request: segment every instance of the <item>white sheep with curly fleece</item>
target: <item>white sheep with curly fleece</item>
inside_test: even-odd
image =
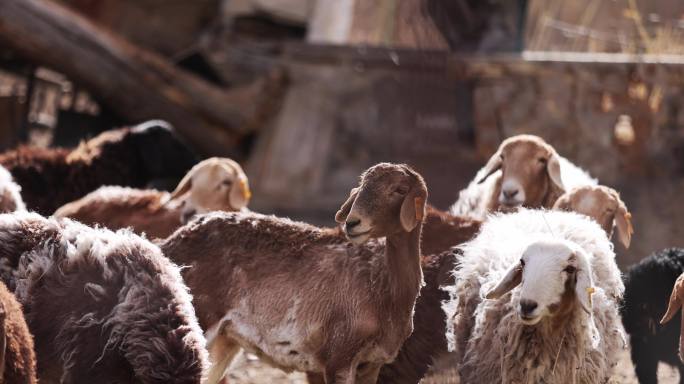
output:
[[[454,285],[446,288],[451,298],[443,305],[448,317],[447,331],[450,347],[455,352],[462,383],[603,383],[607,381],[615,364],[618,349],[625,347],[622,325],[618,313],[618,304],[624,289],[611,242],[598,224],[577,213],[521,209],[517,213],[492,215],[483,226],[478,236],[462,246],[463,255],[456,269]]]

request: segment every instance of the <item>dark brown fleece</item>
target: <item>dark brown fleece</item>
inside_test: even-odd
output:
[[[443,252],[454,246],[459,245],[471,239],[479,230],[482,223],[482,221],[462,216],[455,216],[437,209],[430,205],[426,206],[426,216],[423,227],[421,250],[423,255],[431,255]]]
[[[113,233],[106,230],[95,230],[69,220],[45,219],[36,214],[18,213],[0,215],[0,257],[12,268],[0,277],[13,290],[23,308],[29,328],[35,337],[39,379],[46,383],[117,383],[156,384],[167,383],[198,384],[206,362],[203,337],[194,317],[190,302],[177,270],[162,255],[157,247],[130,233]]]
[[[8,170],[22,189],[22,196],[28,209],[46,215],[52,214],[58,207],[81,197],[103,185],[116,185],[142,187],[152,179],[168,177],[179,179],[193,166],[196,160],[189,150],[179,143],[168,128],[154,127],[143,132],[132,128],[123,128],[105,132],[72,150],[60,148],[52,149],[22,147],[0,154],[0,164]]]
[[[25,321],[21,306],[4,284],[0,282],[0,325],[3,329],[4,334],[6,338],[6,343],[4,365],[4,374],[0,382],[7,384],[34,384],[37,382],[36,375],[36,361],[34,351],[33,337],[29,331]]]

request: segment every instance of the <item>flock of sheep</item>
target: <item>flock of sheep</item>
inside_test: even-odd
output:
[[[243,348],[281,370],[306,372],[309,383],[418,383],[427,372],[452,367],[463,383],[607,383],[620,350],[627,347],[626,329],[639,382],[654,384],[659,360],[678,366],[684,383],[684,368],[677,355],[677,340],[684,344],[684,333],[673,321],[684,301],[684,249],[667,249],[641,261],[623,278],[616,264],[611,238],[615,227],[620,242],[628,248],[633,232],[630,214],[616,191],[601,185],[537,136],[521,135],[505,140],[447,213],[428,205],[428,187],[419,173],[403,164],[380,163],[366,170],[334,217],[339,227],[325,228],[248,211],[250,193],[247,177],[238,163],[221,157],[199,162],[164,122],[154,122],[107,132],[71,150],[22,148],[0,154],[0,287],[0,383],[222,383],[235,355]],[[143,188],[183,177],[173,193]]]

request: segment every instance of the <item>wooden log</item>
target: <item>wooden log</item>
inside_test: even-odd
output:
[[[205,154],[226,154],[239,137],[252,131],[264,114],[262,106],[273,106],[272,99],[280,87],[282,76],[268,76],[242,88],[226,91],[211,85],[195,76],[177,68],[160,56],[136,46],[112,33],[101,28],[63,6],[50,1],[32,0],[1,0],[0,5],[0,44],[4,44],[33,62],[58,70],[88,89],[104,104],[125,119],[134,122],[154,118],[165,119],[174,125],[180,133]]]

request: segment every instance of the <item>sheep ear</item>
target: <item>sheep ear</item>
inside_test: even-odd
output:
[[[406,232],[411,232],[423,218],[425,213],[425,198],[421,196],[416,196],[416,192],[411,192],[406,195],[402,203],[400,213],[400,223]]]
[[[358,187],[352,189],[348,198],[342,205],[335,215],[335,221],[338,223],[344,223],[351,210],[353,204],[358,194],[359,189]]]
[[[618,208],[616,212],[615,217],[617,229],[618,234],[621,242],[625,248],[629,248],[631,242],[631,238],[634,231],[631,221],[631,214],[622,200],[617,196],[618,202]]]
[[[175,199],[183,195],[189,191],[192,185],[192,177],[194,173],[195,168],[193,167],[183,178],[178,185],[175,190],[171,193],[170,199]]]
[[[677,311],[682,307],[682,303],[679,297],[679,293],[684,289],[684,273],[677,278],[672,290],[669,301],[667,310],[665,314],[660,321],[660,324],[664,324],[668,322],[675,316]]]
[[[581,254],[580,252],[576,252],[575,255],[577,262],[575,293],[580,305],[585,312],[590,315],[592,314],[592,295],[596,289],[593,286],[593,281],[591,268],[585,255]]]
[[[488,161],[484,168],[485,174],[482,178],[477,181],[478,185],[482,183],[489,177],[497,171],[501,169],[502,165],[501,151],[499,149]]]
[[[564,185],[562,181],[561,174],[560,160],[558,155],[554,153],[549,159],[547,163],[547,172],[552,182],[559,188],[563,190],[565,189]]]
[[[506,274],[493,289],[488,292],[485,297],[487,299],[497,299],[510,291],[521,283],[522,279],[522,275],[523,269],[522,265],[518,263],[509,269]]]
[[[236,178],[235,182],[232,186],[229,196],[230,203],[233,209],[238,211],[247,206],[252,195],[249,187],[248,180],[246,175],[238,163],[230,159],[224,158],[220,160],[222,164],[230,173],[231,169],[235,174]]]

